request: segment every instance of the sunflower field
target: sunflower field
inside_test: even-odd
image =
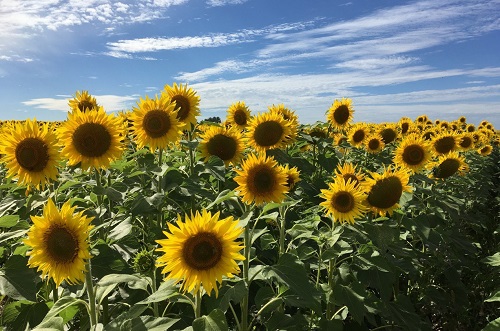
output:
[[[153,97],[140,98],[132,109],[115,114],[108,113],[88,91],[78,91],[69,102],[67,120],[59,122],[26,121],[2,121],[0,136],[0,330],[238,330],[500,330],[500,133],[486,120],[475,126],[463,116],[453,121],[430,119],[427,115],[386,123],[354,122],[354,103],[348,98],[336,99],[325,113],[325,121],[301,125],[296,113],[282,104],[271,105],[267,111],[254,114],[242,100],[228,106],[226,118],[201,122],[198,92],[184,84],[173,83]]]

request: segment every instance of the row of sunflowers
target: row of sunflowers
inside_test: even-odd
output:
[[[454,121],[431,120],[424,114],[414,120],[403,116],[397,123],[353,123],[353,100],[345,98],[335,101],[326,113],[326,121],[303,125],[294,111],[281,104],[270,106],[267,112],[253,114],[242,100],[231,105],[223,123],[200,121],[199,95],[185,84],[172,84],[153,97],[142,97],[133,109],[110,115],[87,91],[77,92],[70,101],[67,120],[60,122],[43,122],[34,120],[2,122],[0,146],[3,177],[0,212],[3,271],[0,275],[2,322],[8,329],[31,328],[114,330],[124,328],[217,330],[284,329],[341,329],[355,325],[368,329],[388,327],[411,330],[429,329],[441,324],[453,328],[473,325],[460,311],[427,311],[442,293],[428,295],[425,288],[434,282],[423,276],[427,267],[440,269],[445,261],[436,259],[435,245],[446,245],[446,238],[461,236],[473,241],[469,233],[444,232],[492,198],[494,187],[481,193],[475,204],[463,197],[465,191],[473,192],[480,179],[489,182],[498,168],[499,132],[486,120],[475,126],[463,116]],[[482,249],[467,254],[490,258],[496,242],[492,237],[487,244],[473,242]],[[481,303],[490,296],[491,284],[476,282],[483,290]],[[13,280],[19,274],[32,276],[34,286]],[[457,260],[463,246],[451,247]],[[484,229],[491,230],[491,220],[485,219]],[[453,278],[447,286],[457,287]],[[491,321],[488,314],[481,325]]]

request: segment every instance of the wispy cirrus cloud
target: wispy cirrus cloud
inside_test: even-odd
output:
[[[244,3],[248,1],[249,0],[209,0],[206,2],[208,6],[215,7],[230,5],[236,5]]]
[[[106,111],[109,112],[118,111],[122,110],[129,109],[134,106],[139,97],[136,95],[93,95],[97,100],[99,105],[103,106]],[[60,111],[66,112],[69,111],[68,101],[73,97],[61,95],[56,98],[36,98],[22,102],[24,105],[42,109]]]

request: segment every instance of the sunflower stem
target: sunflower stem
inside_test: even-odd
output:
[[[334,315],[335,305],[333,301],[333,291],[334,285],[333,272],[335,263],[333,258],[332,260],[332,257],[329,261],[328,274],[328,284],[330,291],[329,299],[328,302],[326,316],[329,321]]]
[[[280,226],[279,249],[279,256],[282,256],[285,252],[285,237],[286,217],[286,209],[282,208],[284,207],[282,206],[279,207],[280,217]]]
[[[59,298],[58,293],[58,287],[52,279],[51,280],[52,290],[53,298],[53,302],[55,303],[57,302]]]
[[[201,317],[201,302],[202,300],[201,289],[198,289],[198,290],[195,295],[195,310],[194,308],[195,315],[195,319]]]
[[[249,292],[249,269],[250,251],[251,245],[250,226],[249,222],[245,225],[244,232],[244,255],[245,259],[243,261],[243,279],[247,288],[245,295],[242,300],[241,307],[241,331],[248,331],[248,314]]]
[[[158,214],[157,220],[159,229],[162,229],[163,223],[163,213],[162,208],[160,208],[160,212]],[[161,172],[160,173],[158,176],[157,191],[158,193],[162,193],[162,177]],[[163,149],[161,148],[159,148],[158,159],[158,166],[160,167],[160,171],[162,171],[161,170],[163,155]]]
[[[152,288],[153,294],[157,292],[157,282],[156,273],[157,269],[155,267],[152,272]],[[159,315],[158,302],[153,302],[153,311],[154,317],[159,317]]]
[[[86,280],[86,285],[89,303],[89,315],[91,324],[91,328],[96,326],[98,318],[97,319],[96,304],[95,296],[92,279],[91,266],[90,262],[89,260],[87,265]]]

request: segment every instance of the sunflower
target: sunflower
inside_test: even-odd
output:
[[[466,124],[467,120],[465,116],[460,116],[457,121],[462,124]]]
[[[284,120],[288,122],[291,130],[289,135],[285,137],[286,143],[288,144],[292,142],[296,139],[299,125],[298,118],[294,111],[286,107],[282,104],[274,105],[268,107],[270,113],[276,113],[282,116]]]
[[[369,136],[368,136],[365,141],[365,148],[368,152],[372,154],[376,154],[383,150],[385,146],[385,144],[382,138],[379,134],[373,134]]]
[[[84,91],[77,91],[74,97],[74,98],[69,100],[68,104],[72,112],[76,110],[83,112],[84,112],[99,108],[97,103],[96,98],[89,94],[88,91],[82,90]]]
[[[183,85],[183,84],[178,85],[174,82],[173,86],[165,85],[163,94],[167,96],[176,103],[177,119],[181,122],[186,123],[186,129],[190,129],[190,125],[195,126],[197,121],[196,117],[200,115],[199,106],[200,98],[192,88],[188,88],[187,84]]]
[[[239,101],[230,105],[230,106],[227,110],[227,115],[226,120],[231,126],[235,126],[241,130],[246,129],[247,125],[251,118],[251,113],[249,109],[243,101]]]
[[[327,117],[327,121],[334,127],[338,129],[342,129],[348,126],[353,117],[354,110],[352,104],[352,99],[348,98],[342,98],[341,100],[335,99],[334,102],[328,111]]]
[[[341,178],[337,178],[334,182],[328,184],[329,188],[327,189],[321,189],[320,197],[326,200],[320,203],[320,205],[326,212],[327,216],[332,215],[334,223],[335,222],[354,224],[356,218],[358,218],[364,215],[368,208],[363,204],[366,194],[363,188],[351,180],[346,181]]]
[[[116,116],[106,114],[102,106],[91,112],[84,112],[77,110],[68,114],[68,118],[57,131],[59,140],[63,147],[61,152],[69,161],[69,165],[77,165],[79,162],[82,169],[87,170],[90,168],[108,168],[111,162],[121,157],[123,150],[122,140],[123,131],[122,122]]]
[[[360,147],[363,143],[368,134],[368,132],[366,128],[366,125],[362,124],[358,124],[351,127],[347,133],[348,139],[351,145],[355,147]]]
[[[272,157],[267,157],[262,155],[258,156],[252,154],[243,162],[241,170],[236,170],[237,175],[234,179],[239,186],[236,189],[242,197],[243,202],[250,204],[254,201],[257,206],[268,202],[280,202],[284,200],[286,194],[289,190],[287,186],[287,175],[284,171]]]
[[[472,132],[476,131],[476,128],[474,124],[468,124],[465,129],[468,132]]]
[[[427,115],[421,115],[416,118],[416,122],[420,123],[421,124],[425,123],[429,120]]]
[[[467,170],[468,170],[468,166],[465,161],[465,158],[455,151],[440,155],[436,161],[428,165],[428,167],[432,172],[429,177],[439,179],[444,179],[449,177],[455,174],[464,175]]]
[[[459,136],[454,132],[449,131],[445,131],[438,134],[431,139],[431,146],[435,154],[439,155],[442,154],[446,154],[457,149],[458,147],[458,140],[457,136]]]
[[[410,132],[413,125],[413,120],[407,117],[402,117],[397,124],[397,125],[400,129],[402,135],[405,135]]]
[[[342,177],[347,184],[348,181],[352,181],[355,185],[355,187],[356,187],[363,181],[365,176],[364,175],[361,170],[356,167],[358,166],[351,163],[347,162],[342,165],[338,164],[336,169],[335,170],[335,176],[338,177]]]
[[[53,279],[58,287],[65,280],[72,285],[81,282],[85,279],[86,262],[90,257],[88,238],[90,229],[93,227],[90,223],[93,218],[87,217],[81,212],[75,213],[75,207],[72,208],[69,201],[63,204],[61,210],[58,210],[53,201],[49,199],[43,210],[43,216],[31,216],[33,223],[28,232],[28,238],[24,240],[24,243],[33,249],[26,254],[29,256],[28,265],[33,268],[37,267],[38,271],[42,271],[42,278],[48,277]]]
[[[391,123],[387,123],[385,124],[381,124],[379,129],[378,131],[382,138],[385,144],[388,144],[394,141],[398,138],[398,134],[397,127],[395,124]]]
[[[458,146],[462,151],[466,151],[472,149],[474,146],[474,140],[472,134],[468,133],[469,132],[465,132],[458,136]]]
[[[394,157],[393,162],[398,166],[408,169],[411,173],[415,173],[421,171],[430,160],[432,155],[429,144],[422,138],[416,134],[412,134],[407,136],[402,140],[397,148],[394,152]]]
[[[212,155],[216,156],[223,160],[226,166],[230,164],[236,165],[239,161],[241,159],[244,148],[241,132],[234,128],[227,129],[223,127],[214,125],[206,129],[200,136],[202,140],[200,142],[198,146],[202,156],[207,160]]]
[[[300,180],[300,171],[295,167],[291,167],[290,168],[288,164],[283,167],[283,169],[287,176],[287,178],[286,185],[290,192]]]
[[[231,216],[223,219],[219,219],[220,211],[213,215],[204,209],[200,215],[198,211],[190,217],[186,214],[184,223],[178,214],[177,226],[167,222],[170,233],[163,231],[167,238],[155,241],[162,246],[156,250],[165,253],[157,259],[157,266],[163,267],[162,274],[167,274],[165,279],[173,279],[178,282],[182,281],[182,290],[197,294],[202,286],[210,296],[213,289],[218,296],[218,284],[222,283],[222,276],[232,277],[240,270],[236,261],[241,261],[245,259],[239,252],[243,249],[242,243],[236,241],[243,231],[236,220]]]
[[[478,153],[482,156],[487,156],[491,153],[493,149],[491,145],[488,144],[477,150]]]
[[[174,143],[179,140],[182,134],[182,128],[184,125],[178,118],[175,109],[175,104],[169,98],[156,96],[153,100],[146,96],[145,100],[141,98],[138,107],[133,108],[133,113],[129,116],[132,123],[131,131],[139,149],[149,145],[151,152],[157,149],[166,149],[169,143]]]
[[[58,174],[57,164],[59,160],[59,153],[56,141],[56,136],[47,124],[41,124],[35,120],[27,120],[13,125],[9,124],[3,127],[0,143],[0,154],[3,154],[2,161],[6,164],[7,170],[6,177],[11,177],[18,178],[18,184],[23,185],[34,186],[38,188],[42,187],[50,180],[55,180]]]
[[[375,213],[377,213],[381,216],[385,216],[386,212],[392,215],[393,211],[399,207],[398,203],[404,191],[411,192],[412,187],[408,185],[409,179],[409,173],[404,169],[396,169],[386,168],[382,174],[371,172],[370,174],[372,178],[367,178],[365,182],[365,187],[367,192],[367,197],[365,201],[367,205]]]
[[[283,148],[286,144],[286,137],[289,137],[292,131],[290,125],[280,114],[267,112],[268,113],[262,113],[252,118],[249,122],[245,136],[245,138],[249,145],[258,151],[264,151],[268,149]]]

